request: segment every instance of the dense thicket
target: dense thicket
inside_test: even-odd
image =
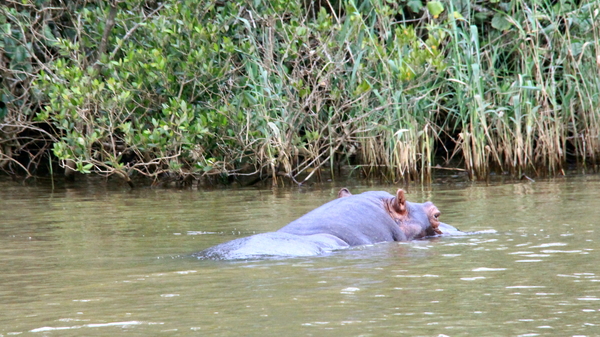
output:
[[[451,157],[474,178],[486,176],[490,171],[559,173],[569,161],[595,166],[600,149],[600,1],[551,0],[471,1],[371,0],[122,0],[100,1],[29,0],[4,2],[0,10],[0,71],[2,75],[0,114],[0,168],[11,173],[34,173],[58,163],[69,172],[116,174],[128,180],[133,175],[187,178],[191,181],[207,175],[221,178],[250,175],[300,181],[323,169],[347,164],[363,173],[382,175],[392,180],[427,178],[435,165],[446,165]]]

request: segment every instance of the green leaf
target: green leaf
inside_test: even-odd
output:
[[[473,15],[474,20],[479,23],[483,22],[487,22],[489,14],[482,12],[478,12]]]
[[[82,172],[85,173],[91,173],[91,169],[93,166],[94,165],[90,163],[85,165],[84,164]]]
[[[570,51],[574,57],[580,55],[583,49],[583,44],[580,42],[572,42],[571,45]]]
[[[505,14],[501,13],[496,13],[493,18],[491,23],[493,28],[497,29],[502,31],[507,30],[512,26],[511,22],[507,20]]]
[[[444,7],[442,3],[439,1],[431,1],[427,3],[427,6],[428,10],[433,17],[436,18],[444,11]]]
[[[418,13],[423,9],[423,5],[421,0],[409,0],[407,3],[407,5],[411,10],[414,13]]]
[[[362,94],[366,92],[371,89],[371,86],[369,82],[365,80],[363,80],[359,86],[355,89],[354,94],[355,95],[357,96]]]
[[[22,46],[18,46],[15,48],[15,52],[13,61],[14,61],[17,63],[21,63],[25,61],[25,60],[28,56],[27,50]]]
[[[52,33],[50,28],[47,24],[43,27],[43,31],[44,37],[47,39],[43,42],[49,46],[55,46],[57,45],[57,41],[53,34]]]
[[[87,174],[91,173],[91,169],[93,166],[93,164],[89,163],[85,165],[84,166],[82,162],[77,162],[76,165],[77,166],[76,168],[79,172]]]
[[[454,11],[452,15],[453,15],[454,19],[461,21],[466,21],[464,17],[460,12],[456,11]]]
[[[298,36],[302,36],[306,35],[307,31],[308,31],[307,27],[303,26],[300,26],[296,28],[296,33]]]

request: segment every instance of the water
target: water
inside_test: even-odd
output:
[[[254,336],[278,335],[295,336],[509,336],[597,336],[600,326],[600,272],[597,263],[600,246],[595,231],[600,203],[600,176],[584,176],[531,183],[523,182],[485,186],[480,184],[438,185],[426,189],[410,188],[409,201],[432,200],[442,212],[442,220],[467,231],[494,230],[498,232],[462,237],[449,237],[406,243],[389,243],[337,252],[327,256],[261,261],[199,261],[186,255],[243,235],[273,230],[335,197],[340,186],[262,190],[249,188],[190,191],[142,189],[131,191],[124,187],[106,187],[100,184],[72,187],[26,186],[0,181],[0,335],[55,336],[161,335]],[[394,186],[351,186],[353,194],[368,190],[395,190]]]

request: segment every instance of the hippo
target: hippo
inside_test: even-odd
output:
[[[404,190],[398,189],[395,196],[389,193],[380,191],[369,191],[354,195],[346,188],[341,188],[337,198],[311,211],[274,232],[262,233],[226,242],[194,254],[197,258],[221,259],[230,260],[275,257],[294,257],[318,255],[341,249],[384,242],[407,241],[429,237],[450,234],[455,235],[463,233],[454,227],[440,221],[440,211],[432,202],[416,203],[407,201]]]

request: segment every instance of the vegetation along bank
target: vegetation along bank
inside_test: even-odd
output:
[[[571,165],[595,170],[600,152],[600,1],[552,0],[433,1],[417,0],[104,0],[9,0],[0,5],[0,169],[15,175],[88,173],[119,176],[127,181],[137,176],[192,182],[203,181],[230,182],[243,177],[248,181],[301,182],[325,171],[336,177],[339,167],[351,168],[350,173],[386,178],[390,181],[429,179],[433,171],[444,167],[466,171],[472,179],[481,179],[494,172],[514,174],[558,174]]]

